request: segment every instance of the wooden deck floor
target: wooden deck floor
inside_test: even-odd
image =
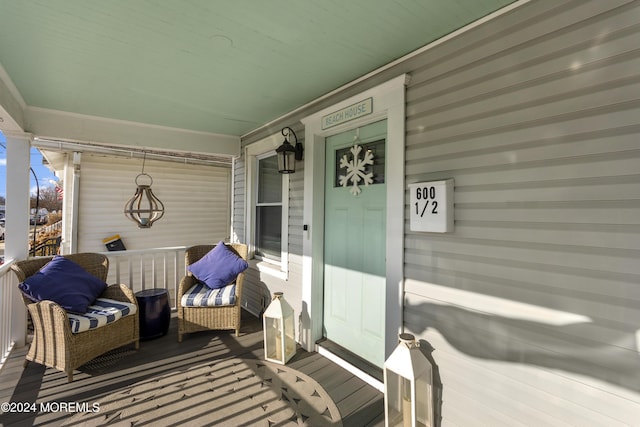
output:
[[[243,326],[239,337],[235,337],[232,332],[220,331],[202,332],[186,336],[181,344],[177,343],[177,325],[174,317],[168,334],[161,338],[142,342],[138,351],[128,347],[114,351],[91,362],[75,372],[73,383],[67,383],[65,374],[33,363],[23,370],[23,364],[26,348],[15,350],[0,375],[0,402],[26,402],[30,403],[65,402],[93,402],[102,397],[109,395],[140,381],[171,372],[180,371],[201,363],[235,357],[246,359],[263,359],[262,327],[259,320],[247,313],[243,313]],[[330,361],[316,353],[299,350],[287,366],[303,373],[317,381],[329,394],[337,406],[342,416],[344,426],[384,426],[383,394]],[[61,425],[70,414],[52,413],[36,414],[28,412],[0,414],[0,426]]]

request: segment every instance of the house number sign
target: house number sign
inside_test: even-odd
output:
[[[453,196],[454,182],[453,179],[409,184],[410,196],[410,231],[435,232],[452,232],[454,224],[453,213]]]

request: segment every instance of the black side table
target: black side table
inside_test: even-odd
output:
[[[140,339],[143,340],[157,338],[167,334],[170,322],[171,312],[168,293],[167,289],[156,288],[140,291],[135,293],[139,308]]]

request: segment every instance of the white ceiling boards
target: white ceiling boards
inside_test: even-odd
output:
[[[24,109],[41,109],[200,132],[241,136],[278,117],[431,42],[512,2],[508,0],[404,1],[395,0],[311,1],[282,0],[265,2],[196,0],[190,1],[133,2],[126,0],[98,1],[61,0],[31,1],[0,0],[0,78],[5,84],[0,86],[0,106],[9,112],[16,111],[16,102]]]

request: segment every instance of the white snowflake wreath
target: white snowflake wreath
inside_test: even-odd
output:
[[[373,172],[366,173],[366,169],[367,165],[373,165],[373,153],[368,149],[364,154],[364,158],[361,160],[359,155],[362,150],[361,146],[357,144],[350,148],[352,155],[351,161],[349,161],[346,154],[340,159],[340,168],[347,168],[347,175],[339,175],[339,183],[345,188],[351,180],[351,194],[355,196],[361,193],[361,190],[359,186],[361,180],[365,186],[373,183]]]

